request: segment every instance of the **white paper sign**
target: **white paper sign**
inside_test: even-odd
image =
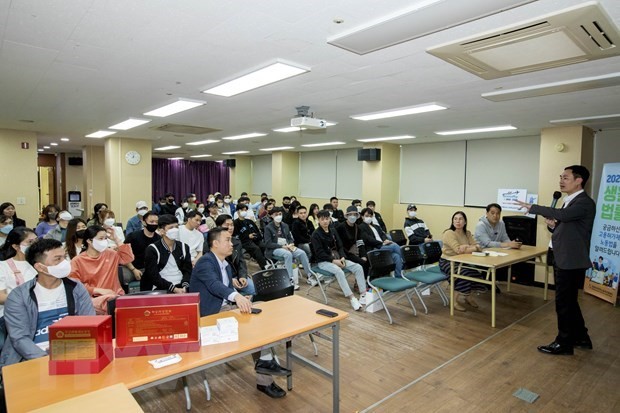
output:
[[[515,211],[520,211],[519,206],[512,204],[516,200],[524,202],[526,201],[527,193],[527,189],[498,189],[497,202],[502,208],[502,210]]]
[[[527,194],[527,200],[526,202],[530,204],[538,204],[538,194]],[[531,218],[535,218],[536,216],[533,214],[527,214],[525,215]]]

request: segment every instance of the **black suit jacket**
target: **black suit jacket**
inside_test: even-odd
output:
[[[592,229],[596,212],[595,202],[584,191],[577,196],[564,208],[558,209],[536,205],[532,205],[530,212],[531,213],[554,219],[558,221],[553,231],[552,240],[555,263],[558,268],[569,270],[574,269],[586,269],[592,266],[589,256]]]

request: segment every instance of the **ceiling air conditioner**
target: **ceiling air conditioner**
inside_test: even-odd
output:
[[[430,48],[427,52],[478,76],[487,80],[614,56],[620,55],[620,34],[617,27],[597,1],[590,1],[580,5],[572,7],[547,15],[496,30],[483,33],[476,36]]]

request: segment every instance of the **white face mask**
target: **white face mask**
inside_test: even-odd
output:
[[[408,211],[408,213],[409,217],[413,218],[414,217],[418,214],[417,213],[416,211]]]
[[[239,215],[244,218],[246,218],[248,213],[248,211],[247,210],[243,210],[239,212]]]
[[[108,218],[104,220],[104,225],[109,226],[114,226],[115,222],[115,219],[113,218]]]
[[[138,215],[142,216],[147,215],[145,214],[149,211],[145,209],[142,209],[138,211]]]
[[[108,246],[108,241],[106,240],[94,239],[93,238],[92,243],[93,248],[99,252],[103,252]]]
[[[225,198],[224,201],[224,202],[228,204],[232,201],[228,198]]]
[[[211,203],[215,202],[215,198],[210,198],[207,200]]]
[[[347,218],[348,222],[352,224],[356,222],[358,218],[356,215],[351,215],[347,216]]]
[[[179,239],[179,228],[171,228],[166,231],[166,236],[170,239],[175,241]]]
[[[360,212],[361,214],[362,208],[361,206],[357,206],[357,210],[359,214]]]
[[[277,223],[281,223],[283,218],[283,216],[282,215],[278,215],[274,217],[274,221]]]
[[[62,260],[60,263],[54,266],[47,266],[47,272],[54,277],[59,279],[67,277],[71,271],[71,266],[70,262],[66,260]]]
[[[28,245],[21,245],[20,243],[20,248],[21,252],[25,255],[30,246]]]
[[[372,222],[372,217],[364,217],[363,221],[367,224],[371,224]]]
[[[181,206],[185,209],[186,208],[188,208],[189,204],[188,202],[183,202]]]
[[[198,208],[197,211],[202,214],[203,212],[204,214],[205,209],[206,208]]]

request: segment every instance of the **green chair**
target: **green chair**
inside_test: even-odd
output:
[[[408,280],[417,282],[418,284],[415,291],[423,306],[427,315],[428,309],[422,297],[421,292],[435,287],[445,307],[449,304],[448,298],[442,289],[440,283],[448,279],[446,275],[440,272],[430,271],[424,269],[424,265],[426,257],[420,245],[414,246],[402,246],[401,250],[403,258],[404,269],[410,271],[403,271],[402,276]]]

